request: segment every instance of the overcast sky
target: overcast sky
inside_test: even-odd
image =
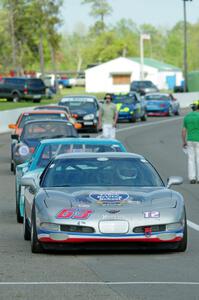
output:
[[[178,21],[183,20],[183,0],[108,0],[113,9],[113,12],[111,16],[107,18],[107,24],[114,24],[122,18],[132,19],[135,23],[139,25],[144,23],[148,23],[157,26],[165,27],[169,28],[176,24]],[[81,0],[64,0],[64,5],[62,11],[62,16],[64,20],[63,29],[69,31],[67,32],[73,31],[78,23],[83,23],[87,26],[93,24],[94,20],[89,14],[90,6],[89,4],[81,5]],[[186,2],[187,12],[187,20],[192,23],[198,22],[199,18],[199,0],[194,0]]]

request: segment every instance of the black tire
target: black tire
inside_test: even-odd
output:
[[[142,122],[143,121],[147,121],[147,114],[145,112],[144,115],[140,118]]]
[[[185,252],[187,248],[187,225],[186,216],[185,218],[185,222],[183,234],[183,239],[179,242],[177,242],[177,246],[175,250],[177,252]]]
[[[24,240],[31,240],[31,232],[27,219],[25,211],[25,207],[24,206],[24,211],[23,226],[23,230]]]
[[[178,109],[175,114],[177,116],[181,115],[180,114],[180,111]]]
[[[36,227],[36,222],[35,207],[33,203],[32,213],[31,224],[31,249],[32,253],[42,253],[43,251],[43,249],[41,243],[38,241]]]
[[[11,162],[10,167],[10,171],[13,172],[14,172],[14,164],[15,163]]]
[[[35,99],[34,98],[33,103],[40,103],[41,101],[41,99]]]
[[[12,101],[16,103],[20,101],[20,97],[19,97],[18,93],[14,93],[12,96]]]
[[[19,191],[18,196],[16,195],[17,196],[16,199],[16,212],[17,222],[19,223],[23,223],[23,218],[20,213],[19,201],[20,193],[21,188],[19,188]]]

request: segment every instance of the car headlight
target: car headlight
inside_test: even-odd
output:
[[[29,152],[29,147],[26,145],[20,145],[18,149],[18,152],[20,156],[27,156],[28,155],[30,151]]]
[[[94,118],[94,114],[89,114],[87,115],[86,115],[82,118],[85,120],[93,120]]]
[[[24,157],[28,156],[30,152],[29,147],[25,144],[20,143],[16,145],[14,151],[13,150],[14,156],[18,157],[19,156]]]
[[[44,222],[40,224],[40,228],[43,229],[51,231],[60,231],[60,225],[58,224],[46,222]]]
[[[174,223],[168,224],[166,226],[166,230],[169,231],[173,231],[182,229],[182,223],[180,222],[176,223]]]

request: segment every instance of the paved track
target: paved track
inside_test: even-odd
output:
[[[189,247],[185,253],[116,253],[102,253],[48,254],[31,255],[29,242],[24,241],[22,235],[22,225],[16,223],[14,195],[14,177],[9,170],[9,135],[0,135],[0,189],[1,193],[0,200],[0,299],[23,299],[27,300],[38,299],[82,299],[106,299],[110,300],[125,299],[141,300],[178,299],[199,299],[199,242],[199,231],[189,227]],[[199,223],[199,185],[190,185],[186,179],[186,155],[181,151],[180,131],[182,119],[178,118],[164,119],[158,118],[149,120],[145,123],[130,124],[121,124],[118,129],[117,137],[124,143],[129,151],[141,153],[155,165],[165,180],[170,175],[182,175],[185,179],[185,183],[176,189],[182,192],[186,200],[187,214],[191,226]],[[133,127],[126,130],[125,127]]]

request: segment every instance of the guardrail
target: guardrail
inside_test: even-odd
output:
[[[21,112],[29,111],[33,109],[33,107],[25,107],[25,108],[9,110],[5,111],[0,111],[0,133],[8,132],[11,130],[8,128],[8,124],[13,123],[14,123],[18,120],[17,119]],[[181,108],[184,108],[189,107],[192,102],[196,100],[199,100],[199,92],[195,92],[191,93],[175,93],[174,95],[176,98],[180,103]]]

